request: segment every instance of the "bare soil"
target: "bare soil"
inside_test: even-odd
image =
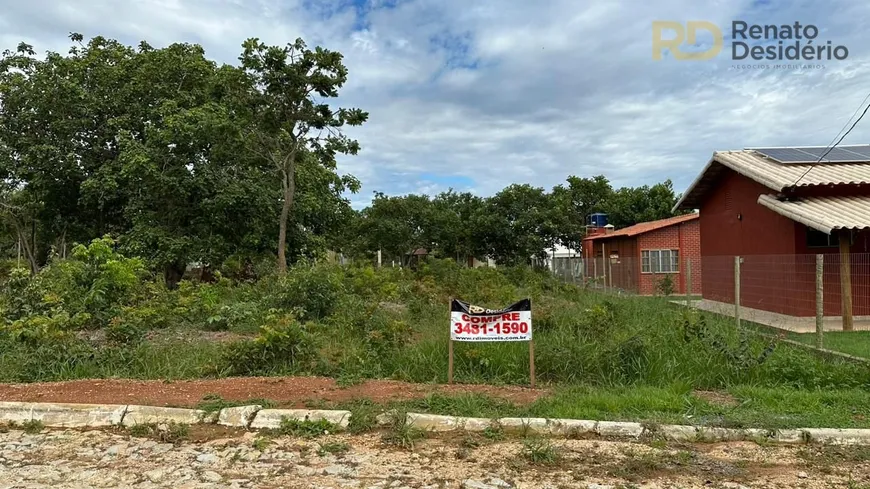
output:
[[[334,379],[319,377],[247,377],[237,378],[173,381],[113,379],[21,384],[0,384],[0,401],[126,404],[137,404],[157,406],[194,407],[208,395],[217,395],[226,400],[243,401],[254,399],[268,399],[283,407],[303,407],[313,402],[340,402],[364,398],[379,402],[420,398],[436,393],[444,394],[477,393],[499,398],[519,404],[530,403],[549,392],[544,389],[533,389],[508,386],[415,384],[388,380],[373,380],[347,387],[339,387]]]

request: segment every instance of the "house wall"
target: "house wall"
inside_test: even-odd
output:
[[[700,262],[700,225],[697,219],[631,237],[617,237],[606,239],[584,240],[583,253],[586,259],[586,275],[592,277],[596,272],[601,280],[606,274],[609,286],[611,279],[614,287],[644,295],[652,295],[656,293],[656,282],[662,278],[661,274],[641,274],[641,249],[679,249],[681,267],[680,272],[671,274],[675,293],[682,294],[686,291],[685,268],[686,258],[693,258],[692,283],[693,293],[700,293],[702,285],[702,278]],[[615,261],[610,258],[612,251],[619,255]],[[602,243],[604,246],[603,251],[606,258],[602,261]]]
[[[828,247],[807,247],[807,227],[799,223],[795,223],[795,243],[797,254],[794,260],[795,276],[795,284],[788,288],[792,298],[790,302],[792,306],[791,314],[798,316],[815,316],[815,271],[817,254],[823,255],[823,280],[824,314],[828,316],[840,316],[842,311],[841,295],[840,258],[838,246]],[[853,233],[852,242],[850,249],[850,261],[853,309],[853,315],[870,315],[870,253],[870,233],[863,231]]]
[[[676,249],[679,253],[680,268],[679,272],[671,274],[675,292],[683,295],[686,291],[686,264],[688,259],[692,259],[692,294],[701,293],[702,285],[700,239],[700,227],[699,220],[692,220],[639,235],[636,240],[638,248],[636,258],[639,277],[639,293],[643,295],[652,295],[656,293],[656,284],[663,278],[660,274],[642,273],[641,251],[646,250],[669,249]]]
[[[637,250],[635,237],[617,237],[616,238],[593,240],[588,239],[583,241],[583,254],[586,268],[585,273],[588,278],[597,276],[602,285],[606,279],[608,287],[611,283],[615,287],[635,293],[637,292],[639,268],[636,262]],[[610,256],[614,252],[618,255],[617,259],[611,260]]]
[[[767,209],[757,203],[758,196],[771,190],[729,169],[724,173],[716,186],[707,195],[700,205],[700,245],[703,258],[702,269],[702,295],[706,299],[729,303],[734,303],[734,256],[763,255],[793,255],[795,251],[795,231],[794,222]],[[780,301],[774,301],[768,289],[791,281],[789,268],[770,261],[757,260],[753,265],[758,271],[752,275],[759,280],[741,291],[741,303],[746,306],[786,313],[788,306]],[[742,280],[740,285],[749,285]]]
[[[773,191],[749,179],[729,170],[705,198],[700,207],[700,239],[703,264],[702,283],[704,298],[729,303],[734,303],[734,256],[741,256],[741,305],[788,315],[806,317],[815,315],[815,254],[825,254],[824,277],[824,315],[835,316],[841,315],[839,248],[835,247],[821,248],[809,248],[806,240],[807,230],[806,226],[779,215],[757,203],[759,194],[771,194]],[[870,232],[856,233],[851,248],[853,315],[870,315],[870,254]]]

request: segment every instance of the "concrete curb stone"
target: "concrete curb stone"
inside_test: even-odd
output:
[[[412,413],[407,413],[407,425],[427,431],[442,432],[447,431],[462,430],[472,432],[480,432],[491,426],[494,422],[490,419],[484,418],[474,418]]]
[[[525,432],[558,436],[572,436],[592,433],[605,437],[638,438],[645,436],[661,437],[673,441],[709,441],[768,440],[775,443],[792,444],[813,442],[842,445],[870,445],[870,429],[844,429],[810,428],[778,430],[760,429],[732,429],[716,427],[677,425],[663,425],[646,427],[640,423],[582,420],[534,418],[506,418],[496,419],[460,417],[414,413],[407,413],[407,422],[412,426],[429,431],[482,431],[490,427],[499,426],[506,431]],[[258,405],[241,406],[223,409],[218,413],[208,413],[203,410],[145,406],[15,402],[0,402],[0,424],[9,423],[20,424],[37,420],[47,427],[79,428],[176,422],[182,424],[218,423],[225,426],[249,427],[253,429],[278,428],[283,418],[314,421],[325,420],[342,428],[347,428],[352,414],[348,410],[263,409]],[[397,414],[390,412],[377,416],[380,424],[388,423]]]
[[[121,424],[125,427],[142,424],[154,424],[167,423],[188,424],[211,423],[215,422],[216,418],[216,413],[208,413],[201,410],[177,408],[130,405],[127,409]]]
[[[111,426],[121,424],[128,406],[120,405],[74,404],[54,403],[0,402],[0,423],[15,423],[19,424],[32,421],[40,421],[44,426],[72,428]]]
[[[222,426],[241,427],[248,428],[251,424],[257,412],[264,408],[260,405],[246,405],[226,408],[219,410],[217,423]]]
[[[338,410],[317,410],[295,409],[262,409],[256,413],[253,420],[249,426],[253,429],[271,429],[280,428],[282,418],[301,421],[318,421],[325,420],[342,428],[347,428],[351,415],[350,411]]]

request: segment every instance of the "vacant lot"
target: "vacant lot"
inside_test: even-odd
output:
[[[664,298],[615,297],[559,282],[547,273],[526,268],[465,269],[448,260],[433,260],[416,269],[298,265],[283,275],[266,274],[253,281],[219,277],[213,283],[184,282],[170,291],[139,262],[117,254],[104,239],[78,249],[71,259],[55,261],[34,277],[15,269],[2,280],[0,342],[0,381],[25,383],[82,379],[158,379],[165,382],[201,379],[184,399],[154,397],[156,403],[194,404],[211,394],[227,399],[245,397],[281,403],[290,400],[274,391],[317,381],[228,381],[223,391],[219,379],[245,377],[319,376],[334,379],[334,388],[350,388],[337,399],[330,389],[293,399],[298,403],[332,403],[363,399],[380,404],[408,398],[403,389],[367,390],[359,385],[372,378],[431,385],[408,388],[438,399],[422,407],[429,410],[456,409],[458,414],[484,415],[473,411],[533,413],[556,417],[682,421],[726,425],[822,426],[868,426],[870,365],[819,356],[809,351],[734,329],[730,321],[674,307]],[[447,302],[452,295],[485,307],[500,307],[527,296],[532,300],[537,374],[543,395],[506,397],[492,388],[432,389],[447,380],[448,321]],[[523,387],[528,384],[529,360],[526,343],[459,343],[455,346],[457,383]],[[36,395],[42,388],[1,387],[0,399]],[[120,389],[148,393],[135,383]],[[169,393],[173,383],[158,389]],[[89,390],[59,387],[70,392]]]

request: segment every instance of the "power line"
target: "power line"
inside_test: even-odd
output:
[[[816,162],[812,165],[792,184],[792,188],[796,187],[799,182],[812,170],[814,166],[821,162],[824,157],[840,144],[843,140],[856,126],[863,118],[870,108],[870,104],[868,104],[860,115],[849,128],[832,146],[826,147],[826,151],[820,156]],[[870,94],[868,94],[859,106],[855,113],[857,113],[870,96]],[[851,120],[854,116],[854,114],[848,119]],[[848,120],[846,124],[848,125]],[[842,132],[841,128],[840,132]]]
[[[867,101],[870,97],[870,93],[868,93],[863,100],[859,105],[851,116],[840,130],[826,147],[826,149],[831,146],[834,142],[846,128],[852,120],[858,113],[861,109],[861,108]]]

